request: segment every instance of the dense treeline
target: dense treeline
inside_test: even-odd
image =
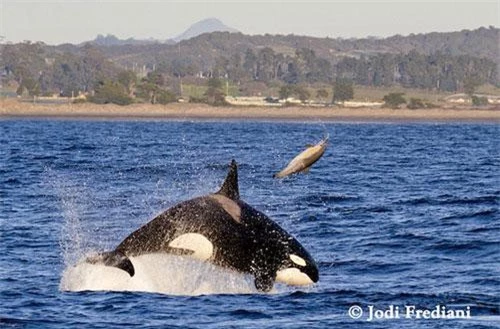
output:
[[[99,81],[116,78],[121,69],[107,60],[99,50],[89,45],[82,47],[79,54],[75,54],[68,52],[61,53],[57,52],[51,52],[49,47],[41,43],[35,43],[25,42],[25,43],[3,46],[1,60],[3,71],[2,75],[5,80],[15,81],[18,86],[17,91],[19,95],[26,93],[37,96],[56,92],[64,96],[76,96],[79,92],[86,93],[94,90]]]
[[[340,79],[359,85],[372,86],[395,86],[450,91],[469,91],[482,84],[499,85],[497,58],[474,56],[459,47],[464,45],[456,40],[471,40],[471,34],[483,36],[483,49],[477,49],[476,54],[488,54],[499,30],[494,28],[486,29],[482,28],[476,31],[454,32],[449,34],[449,45],[439,45],[433,53],[428,44],[424,52],[417,48],[397,52],[384,50],[390,40],[400,48],[408,48],[409,40],[427,40],[429,44],[435,44],[437,39],[442,40],[442,35],[421,35],[406,37],[393,37],[380,41],[384,47],[372,45],[373,40],[361,39],[354,48],[355,41],[350,41],[350,46],[342,45],[328,51],[324,48],[332,40],[315,38],[284,36],[248,36],[218,32],[204,35],[183,42],[177,45],[160,45],[100,46],[89,44],[78,46],[71,45],[49,46],[39,43],[6,44],[1,46],[0,69],[4,83],[16,82],[18,94],[40,95],[58,93],[64,96],[75,96],[79,93],[92,94],[96,102],[105,102],[104,94],[119,94],[119,102],[127,103],[136,97],[152,103],[173,101],[175,97],[172,82],[188,79],[220,78],[239,86],[244,94],[246,84],[258,82],[268,85],[333,84]],[[370,48],[362,51],[360,44]],[[237,44],[228,41],[243,40]],[[482,45],[477,39],[474,44]],[[296,41],[292,48],[292,40]]]
[[[423,55],[414,50],[407,54],[378,54],[370,56],[360,56],[360,58],[347,57],[334,64],[323,58],[318,58],[313,50],[304,48],[298,49],[293,56],[277,53],[267,47],[255,52],[250,48],[245,52],[244,59],[236,55],[229,59],[222,56],[217,59],[213,70],[207,73],[211,76],[224,77],[236,83],[247,80],[255,80],[268,83],[274,81],[282,82],[287,84],[314,83],[318,82],[330,84],[338,78],[348,79],[359,85],[372,86],[388,86],[399,85],[410,88],[432,89],[446,91],[455,91],[464,90],[464,86],[468,83],[472,83],[478,86],[486,83],[497,84],[497,65],[491,60],[464,55],[454,56],[437,53],[430,55]],[[176,67],[174,62],[171,67]]]
[[[345,58],[336,65],[337,75],[351,79],[355,84],[370,86],[392,86],[398,84],[405,87],[451,91],[465,90],[468,85],[472,84],[477,86],[485,83],[498,84],[497,78],[497,65],[491,60],[464,55],[456,56],[445,55],[439,52],[431,55],[423,55],[414,50],[407,54],[381,54],[370,57],[352,58]]]

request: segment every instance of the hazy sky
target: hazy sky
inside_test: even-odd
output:
[[[456,1],[377,1],[373,0],[355,1],[275,1],[173,1],[169,0],[143,1],[133,0],[81,1],[44,1],[0,0],[0,36],[11,42],[19,42],[24,40],[41,41],[51,44],[69,42],[76,43],[93,39],[98,34],[113,34],[121,38],[127,37],[166,39],[181,33],[192,24],[205,18],[216,17],[227,25],[247,34],[291,34],[324,37],[356,37],[377,36],[381,37],[399,34],[421,33],[435,31],[443,32],[477,28],[481,26],[500,26],[500,0]]]

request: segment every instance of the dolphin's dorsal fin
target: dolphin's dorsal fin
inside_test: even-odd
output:
[[[230,168],[226,178],[220,189],[216,194],[219,194],[227,197],[233,200],[238,200],[239,198],[238,178],[237,167],[237,162],[233,159],[230,165]]]

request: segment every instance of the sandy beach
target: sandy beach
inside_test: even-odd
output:
[[[301,106],[280,108],[272,107],[214,107],[203,104],[177,103],[165,105],[137,104],[121,106],[111,104],[101,105],[88,103],[78,104],[33,104],[10,99],[2,99],[0,103],[0,119],[12,118],[33,117],[46,118],[121,119],[145,119],[149,118],[182,120],[183,119],[226,120],[248,119],[253,120],[310,121],[343,121],[366,122],[403,121],[416,121],[483,122],[500,123],[500,107],[484,109],[463,108],[447,109],[440,108],[411,110],[407,109],[363,108],[313,107],[305,107]]]

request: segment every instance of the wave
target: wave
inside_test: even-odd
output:
[[[497,211],[499,210],[491,208],[493,209],[487,209],[476,211],[461,213],[456,214],[447,216],[441,218],[441,220],[460,219],[481,218],[485,217],[488,218],[493,216],[499,212]]]
[[[298,199],[299,203],[305,203],[309,204],[313,203],[321,203],[323,204],[338,203],[355,201],[359,201],[359,197],[341,194],[317,194],[313,195],[309,195]]]
[[[225,162],[210,162],[204,165],[205,170],[206,169],[219,171],[219,170],[224,172],[227,171],[228,167],[228,165],[227,161]],[[238,162],[238,167],[239,169],[252,168],[252,165],[242,162]]]
[[[33,155],[32,160],[39,161],[43,160],[44,161],[54,161],[58,159],[58,157],[53,155],[45,154],[41,154],[43,155]]]
[[[498,231],[499,231],[500,234],[500,225],[496,226],[490,225],[492,226],[485,225],[487,226],[482,226],[474,227],[467,229],[467,232],[472,233],[484,233]]]
[[[485,196],[467,197],[457,197],[447,198],[443,200],[440,201],[439,204],[444,205],[451,205],[456,204],[460,205],[463,204],[467,205],[480,204],[489,204],[498,205],[500,198],[494,195],[483,195]]]
[[[3,181],[3,184],[11,186],[21,185],[22,183],[22,181],[16,178],[13,178],[9,177]]]
[[[254,310],[240,309],[236,309],[238,310],[231,311],[230,314],[237,317],[242,317],[248,319],[270,319],[273,317],[272,316],[263,312]]]
[[[477,204],[492,205],[499,205],[500,198],[494,195],[472,196],[462,197],[445,194],[434,197],[420,197],[397,201],[396,204],[411,205],[419,206],[432,205],[473,205]]]
[[[92,151],[96,149],[96,146],[83,144],[72,144],[72,145],[65,147],[61,148],[62,151]]]
[[[494,248],[498,246],[498,241],[471,240],[472,241],[460,240],[444,240],[444,239],[434,243],[431,243],[424,247],[425,250],[437,250],[442,253],[452,253],[461,252],[462,254],[471,251],[486,251],[490,247]]]

